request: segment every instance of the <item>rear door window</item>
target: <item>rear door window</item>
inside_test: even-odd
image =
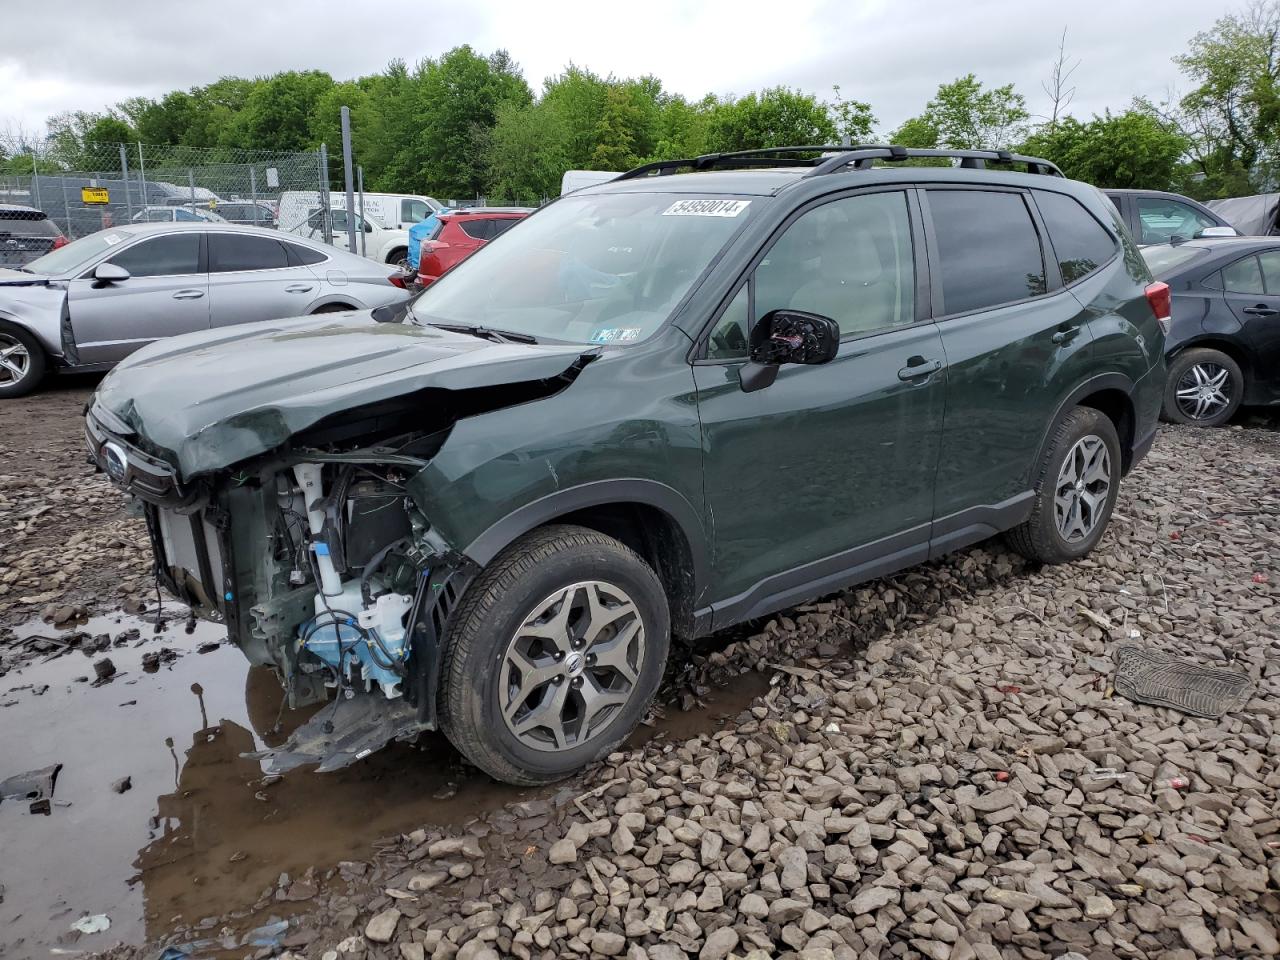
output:
[[[1013,192],[931,189],[927,193],[938,248],[945,313],[949,315],[968,312],[1026,299],[1046,293],[1046,275],[1039,237],[1022,193]]]
[[[1039,190],[1033,195],[1046,228],[1065,284],[1070,284],[1086,276],[1112,259],[1117,251],[1115,239],[1076,199],[1062,194]]]
[[[1226,292],[1233,293],[1264,295],[1266,291],[1258,259],[1254,256],[1249,256],[1224,268],[1221,272],[1223,288]]]
[[[209,233],[209,268],[211,273],[278,269],[288,266],[288,257],[281,243],[273,238],[227,233]]]
[[[109,262],[124,268],[134,277],[173,276],[197,274],[199,270],[200,233],[193,231],[167,234],[142,241],[111,257]]]

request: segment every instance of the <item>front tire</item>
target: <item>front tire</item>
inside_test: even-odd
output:
[[[0,399],[18,398],[35,390],[46,374],[48,361],[45,352],[37,339],[27,329],[0,319]]]
[[[407,255],[407,248],[401,247],[392,250],[388,256],[386,262],[388,265],[395,266],[405,271],[409,270]]]
[[[1171,364],[1167,375],[1162,413],[1164,419],[1170,422],[1209,427],[1219,426],[1227,422],[1234,415],[1243,399],[1245,385],[1243,373],[1236,361],[1223,352],[1209,348],[1192,348],[1178,355]]]
[[[1055,429],[1035,485],[1033,509],[1029,518],[1006,535],[1010,546],[1026,558],[1044,563],[1069,562],[1085,556],[1095,547],[1105,531],[1118,496],[1121,471],[1121,450],[1115,426],[1105,414],[1093,408],[1077,407],[1068,413]]]
[[[556,524],[528,533],[499,554],[468,588],[447,629],[442,676],[442,727],[453,744],[475,765],[498,780],[521,785],[543,784],[565,778],[615,749],[643,717],[664,673],[669,643],[669,607],[661,582],[646,561],[615,539],[586,528]]]

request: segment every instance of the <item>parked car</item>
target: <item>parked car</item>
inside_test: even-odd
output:
[[[373,219],[361,218],[357,213],[354,218],[356,237],[356,253],[382,263],[394,265],[402,270],[406,268],[409,242],[407,230],[395,230],[387,229]],[[325,211],[317,206],[308,212],[307,219],[287,231],[323,243],[325,236]],[[329,211],[331,245],[344,250],[348,249],[349,238],[347,213],[344,209],[334,208]],[[286,222],[282,215],[280,223]]]
[[[15,267],[20,266],[50,251],[64,246],[68,242],[60,227],[42,211],[26,206],[0,203],[0,267]]]
[[[193,223],[198,222],[217,223],[226,222],[220,214],[212,210],[200,207],[170,205],[156,206],[152,205],[138,210],[132,217],[133,223]]]
[[[1264,194],[1206,201],[1206,206],[1217,216],[1224,218],[1241,234],[1251,236],[1274,236],[1280,233],[1280,193]]]
[[[438,225],[421,244],[417,273],[418,283],[424,287],[429,286],[443,274],[531,213],[533,208],[509,208],[468,208],[437,214]]]
[[[1164,419],[1213,427],[1228,422],[1242,404],[1269,405],[1280,403],[1280,238],[1249,237],[1208,239],[1144,248],[1142,252],[1154,275],[1171,286],[1173,326],[1166,343],[1169,373],[1163,404]]]
[[[264,201],[234,201],[219,202],[214,210],[226,222],[244,225],[274,228],[276,224],[276,216],[270,205]]]
[[[363,196],[363,213],[366,218],[387,229],[405,231],[434,212],[443,209],[443,205],[432,197],[420,195],[365,192]],[[285,191],[280,197],[279,220],[288,229],[307,218],[312,210],[322,207],[319,191]],[[330,194],[330,206],[334,209],[346,209],[345,192],[333,190]],[[360,198],[358,194],[356,200],[358,213]]]
[[[0,270],[0,399],[20,396],[34,390],[48,370],[105,370],[154,340],[194,331],[214,331],[214,338],[227,335],[221,328],[313,313],[370,309],[408,298],[399,272],[324,245],[297,238],[286,239],[269,229],[200,222],[132,225],[101,231],[67,244],[17,270]],[[210,385],[220,380],[223,372],[200,374]]]
[[[561,778],[612,751],[645,715],[676,637],[686,640],[935,557],[1002,532],[1023,555],[1051,564],[1085,557],[1104,535],[1122,480],[1153,443],[1163,389],[1168,286],[1154,281],[1116,212],[1095,188],[1062,178],[1050,162],[1000,152],[840,148],[805,165],[762,169],[762,156],[804,162],[808,147],[656,163],[551,202],[420,293],[400,322],[379,323],[367,315],[194,335],[145,348],[106,376],[85,420],[92,456],[117,483],[143,498],[160,577],[199,613],[219,621],[252,661],[274,667],[295,705],[337,697],[269,756],[274,770],[309,761],[326,770],[352,762],[386,742],[439,726],[472,762],[498,779],[535,784]],[[961,158],[965,167],[876,167],[939,154]]]
[[[1142,190],[1109,189],[1104,192],[1120,212],[1130,231],[1140,245],[1163,244],[1176,237],[1187,239],[1210,237],[1236,236],[1238,232],[1228,221],[1199,202],[1179,194],[1160,191]]]

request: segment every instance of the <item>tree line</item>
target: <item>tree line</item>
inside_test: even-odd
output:
[[[920,112],[893,130],[881,130],[870,103],[844,96],[837,86],[825,97],[780,85],[738,96],[709,95],[695,101],[665,89],[659,77],[607,77],[571,64],[535,91],[506,51],[485,54],[465,45],[411,67],[397,60],[377,74],[339,82],[323,71],[289,71],[255,79],[232,77],[157,98],[133,97],[104,112],[77,111],[52,117],[41,151],[71,170],[93,156],[101,170],[106,145],[131,142],[227,150],[299,151],[340,144],[339,106],[351,107],[354,149],[371,190],[426,192],[444,198],[489,197],[491,201],[528,202],[556,195],[565,169],[624,170],[644,162],[732,150],[806,143],[881,142],[956,149],[1008,148],[1053,160],[1068,175],[1103,187],[1172,189],[1202,198],[1274,191],[1280,150],[1280,0],[1256,0],[1248,9],[1222,17],[1175,58],[1190,92],[1162,103],[1136,97],[1125,110],[1083,118],[1070,114],[1071,76],[1081,62],[1066,56],[1065,34],[1043,88],[1052,108],[1044,117],[1031,114],[1025,95],[1010,85],[988,87],[973,73],[942,84]],[[0,156],[0,170],[26,172],[34,145],[11,144]]]

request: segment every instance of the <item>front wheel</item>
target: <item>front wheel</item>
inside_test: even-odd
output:
[[[407,248],[401,247],[392,250],[389,254],[386,261],[388,265],[394,266],[406,272],[410,269],[408,261],[408,253]]]
[[[1244,376],[1239,366],[1228,354],[1209,348],[1192,348],[1178,355],[1171,364],[1167,375],[1162,414],[1165,419],[1171,422],[1204,426],[1218,426],[1228,421],[1238,409],[1244,394]]]
[[[448,627],[442,675],[442,725],[451,742],[475,765],[498,780],[533,786],[562,779],[612,751],[641,720],[663,676],[669,643],[669,608],[661,582],[647,562],[617,540],[585,528],[558,524],[530,532],[503,551],[468,588]]]
[[[0,399],[15,398],[28,394],[38,386],[46,373],[47,359],[44,351],[37,339],[24,328],[6,321],[0,321]]]
[[[1105,414],[1093,408],[1077,407],[1068,413],[1055,429],[1035,485],[1032,512],[1028,519],[1008,533],[1007,538],[1013,549],[1030,559],[1045,563],[1062,563],[1082,558],[1094,548],[1104,533],[1118,496],[1121,473],[1121,451],[1115,426]]]

